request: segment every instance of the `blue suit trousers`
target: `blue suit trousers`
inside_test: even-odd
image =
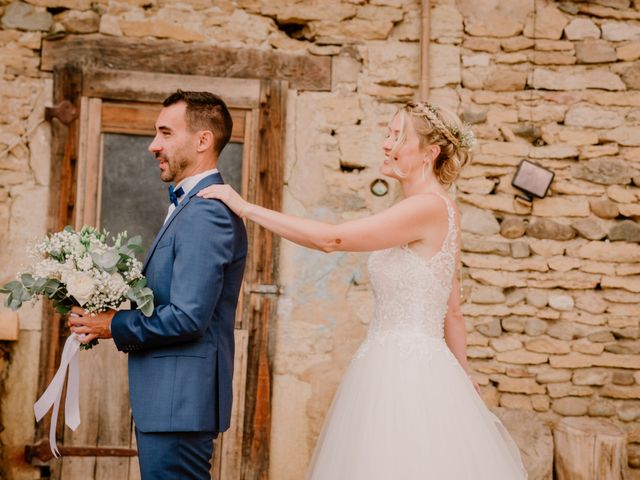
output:
[[[217,434],[209,432],[156,432],[150,433],[140,432],[136,427],[135,431],[139,455],[139,461],[142,480],[210,480],[211,460],[213,453],[213,442]]]

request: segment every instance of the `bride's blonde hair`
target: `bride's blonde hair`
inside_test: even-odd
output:
[[[471,150],[475,143],[475,138],[469,127],[463,123],[457,115],[448,109],[428,102],[409,102],[399,110],[401,124],[398,139],[391,152],[394,156],[406,139],[406,120],[411,119],[415,131],[419,138],[420,146],[424,148],[429,145],[436,145],[440,146],[440,153],[433,163],[433,171],[438,181],[445,186],[451,185],[457,178],[463,166],[471,160]]]

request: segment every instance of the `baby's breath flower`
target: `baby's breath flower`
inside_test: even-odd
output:
[[[135,281],[142,278],[142,263],[135,258],[121,257],[117,271],[110,267],[109,271],[95,264],[93,256],[115,251],[127,244],[128,236],[123,232],[112,238],[114,245],[107,244],[108,233],[91,227],[83,227],[79,232],[69,228],[52,234],[29,249],[33,263],[17,276],[19,281],[25,273],[37,279],[47,279],[57,281],[66,293],[66,299],[56,301],[74,304],[82,304],[91,314],[120,306],[125,300]],[[27,291],[33,300],[45,293],[42,291]],[[72,297],[73,292],[81,298]]]

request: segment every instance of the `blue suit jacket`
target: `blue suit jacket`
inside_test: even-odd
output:
[[[243,276],[247,247],[246,231],[243,222],[221,202],[196,197],[198,190],[215,183],[223,183],[219,174],[204,177],[178,206],[159,232],[149,252],[143,271],[155,296],[155,308],[152,317],[145,317],[137,310],[120,311],[112,318],[111,331],[117,349],[129,353],[129,383],[132,409],[137,428],[144,432],[208,431],[221,432],[229,427],[232,402],[232,387],[235,313]]]

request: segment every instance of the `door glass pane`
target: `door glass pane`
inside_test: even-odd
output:
[[[113,234],[126,230],[130,236],[142,235],[145,253],[151,245],[165,218],[168,207],[167,185],[160,180],[158,164],[153,155],[146,150],[154,137],[137,135],[106,133],[103,135],[104,141],[102,185],[101,226]],[[243,143],[229,143],[223,151],[218,166],[225,181],[239,191],[242,184],[242,155]]]
[[[242,172],[243,144],[241,143],[230,142],[226,145],[221,154],[218,161],[218,167],[225,183],[233,187],[237,192],[242,193]]]

